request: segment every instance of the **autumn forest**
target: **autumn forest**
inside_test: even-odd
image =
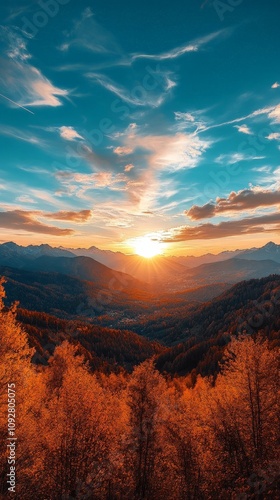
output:
[[[15,499],[31,499],[36,491],[36,499],[155,499],[178,500],[276,498],[279,492],[279,441],[280,437],[279,386],[279,349],[262,336],[241,336],[232,339],[225,350],[221,370],[214,382],[213,377],[198,377],[194,386],[184,377],[171,377],[156,370],[153,357],[139,364],[131,372],[109,373],[90,370],[89,364],[73,343],[65,341],[55,348],[47,366],[31,363],[35,350],[30,348],[24,328],[16,319],[16,307],[8,309],[3,305],[4,287],[2,282],[0,322],[1,341],[1,406],[5,405],[8,383],[12,380],[16,387],[17,415],[17,488]],[[4,498],[6,489],[6,414],[1,412],[1,493]]]

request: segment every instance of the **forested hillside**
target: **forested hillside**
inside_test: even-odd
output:
[[[88,361],[89,365],[92,370],[98,370],[109,373],[114,372],[118,372],[123,369],[131,371],[133,367],[146,359],[163,352],[167,349],[155,341],[151,342],[144,338],[130,331],[120,330],[93,325],[76,320],[70,321],[58,319],[59,318],[43,313],[33,312],[22,309],[17,309],[17,318],[24,327],[29,339],[29,344],[36,349],[36,353],[32,359],[33,363],[46,364],[49,358],[53,353],[56,347],[66,340],[77,348],[78,352],[84,355]]]
[[[32,346],[36,346],[37,354],[36,361],[44,364],[55,347],[65,340],[78,344],[89,361],[92,368],[108,371],[118,371],[121,367],[130,371],[133,366],[155,354],[156,365],[160,371],[176,375],[189,375],[191,384],[195,383],[197,375],[208,376],[212,375],[216,376],[219,371],[219,364],[231,336],[246,332],[253,335],[260,333],[274,345],[279,345],[280,317],[280,276],[272,276],[258,280],[252,280],[238,284],[206,304],[191,303],[183,302],[187,299],[213,292],[207,288],[174,295],[172,304],[168,300],[168,296],[161,298],[157,312],[149,312],[148,303],[143,301],[140,307],[144,307],[145,314],[134,305],[130,311],[130,315],[136,314],[135,320],[129,320],[126,330],[119,316],[117,322],[122,328],[110,328],[103,326],[109,323],[107,316],[100,316],[97,325],[88,324],[78,315],[71,320],[63,320],[45,313],[30,311],[20,308],[17,312],[18,319],[24,324]],[[84,287],[85,283],[65,276],[65,282],[59,283],[59,275],[42,274],[37,281],[45,279],[49,282],[51,277],[55,283],[53,287],[56,298],[60,287],[63,293],[65,285],[73,282],[78,292],[78,286]],[[68,294],[64,298],[74,309],[75,295]],[[5,286],[8,292],[13,289],[13,284],[10,280]],[[129,303],[123,306],[124,315],[128,313]],[[85,299],[83,295],[76,295],[76,299],[80,298]],[[49,284],[45,290],[53,288]]]
[[[188,378],[167,379],[157,371],[152,360],[146,360],[134,369],[132,374],[121,373],[108,375],[98,371],[92,372],[78,345],[65,341],[55,349],[46,366],[33,364],[34,349],[30,348],[24,328],[16,321],[14,308],[8,311],[3,308],[3,290],[0,286],[0,403],[3,408],[7,401],[7,384],[12,382],[16,388],[16,409],[17,498],[28,500],[36,495],[36,500],[95,499],[207,500],[235,498],[265,499],[279,499],[280,422],[279,393],[279,348],[260,336],[254,338],[248,335],[232,340],[225,352],[221,371],[214,383],[212,378],[198,378],[194,388],[189,387]],[[4,411],[0,415],[0,460],[1,464],[0,491],[2,497],[6,496],[6,449],[7,415]],[[42,324],[46,325],[47,318],[41,318]],[[40,322],[40,314],[35,321]]]
[[[220,333],[233,333],[245,331],[249,332],[255,332],[262,327],[268,331],[278,330],[280,326],[280,275],[272,275],[264,278],[240,282],[222,294],[205,304],[196,305],[187,311],[182,310],[165,318],[161,315],[152,321],[147,322],[143,330],[145,336],[159,339],[170,345],[185,341],[194,335],[196,339],[204,340]]]

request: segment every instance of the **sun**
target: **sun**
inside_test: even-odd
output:
[[[156,240],[151,239],[150,237],[146,236],[147,237],[143,237],[135,239],[133,245],[134,248],[136,253],[137,254],[142,257],[147,258],[152,258],[162,253],[162,247],[160,242]]]

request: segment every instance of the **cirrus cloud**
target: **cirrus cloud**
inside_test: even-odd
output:
[[[30,62],[31,56],[27,49],[26,41],[11,29],[0,27],[0,40],[5,47],[2,51],[1,70],[0,81],[2,87],[8,95],[11,106],[29,107],[36,106],[47,106],[56,107],[62,105],[61,97],[65,97],[69,94],[68,90],[57,87],[34,66]]]

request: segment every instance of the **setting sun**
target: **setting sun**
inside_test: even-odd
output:
[[[161,243],[155,240],[154,240],[147,236],[148,237],[144,237],[136,239],[133,244],[136,253],[140,256],[146,258],[152,258],[162,253],[162,247]]]

